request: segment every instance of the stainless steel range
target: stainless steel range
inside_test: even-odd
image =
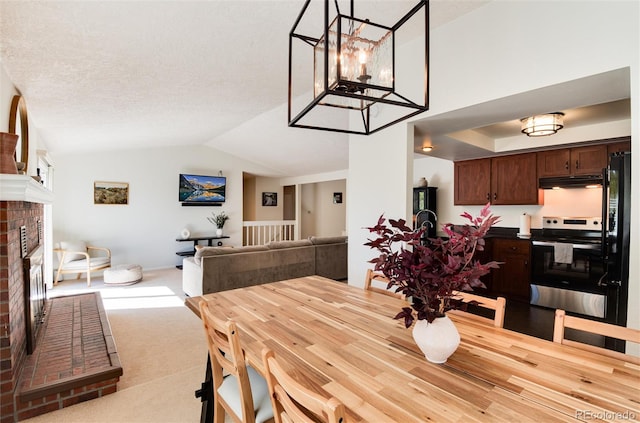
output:
[[[531,304],[552,308],[558,308],[584,315],[605,319],[613,306],[614,298],[608,298],[613,294],[606,279],[606,267],[602,244],[602,217],[543,217],[543,230],[532,238],[532,267]]]

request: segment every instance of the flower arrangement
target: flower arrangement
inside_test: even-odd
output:
[[[218,214],[216,216],[216,214],[212,212],[212,217],[207,217],[207,219],[219,229],[223,228],[226,221],[230,219],[230,217],[223,211]]]
[[[369,262],[375,264],[375,270],[382,272],[390,281],[388,288],[402,293],[411,301],[411,307],[405,307],[394,319],[403,319],[406,327],[410,327],[416,317],[419,321],[425,319],[430,323],[436,318],[445,316],[447,310],[466,308],[467,304],[455,297],[455,291],[471,291],[476,288],[485,286],[480,277],[489,273],[491,268],[497,268],[499,263],[493,261],[482,264],[473,258],[476,252],[484,250],[485,242],[484,238],[488,231],[500,219],[491,214],[488,203],[481,211],[479,217],[473,217],[467,212],[460,215],[471,223],[462,225],[454,225],[450,223],[443,225],[446,238],[429,238],[427,245],[422,245],[420,239],[425,229],[415,231],[408,227],[404,219],[397,220],[389,219],[387,226],[385,217],[380,216],[377,225],[366,229],[378,237],[363,244],[379,251],[380,255]]]

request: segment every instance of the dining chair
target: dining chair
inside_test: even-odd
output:
[[[226,413],[237,423],[259,423],[273,421],[273,413],[266,380],[254,369],[245,362],[244,352],[241,347],[237,325],[231,320],[225,321],[215,316],[211,311],[206,300],[201,300],[199,307],[207,341],[213,379],[214,405],[213,409],[214,417],[214,423],[224,423]]]
[[[567,339],[565,336],[565,328],[569,328],[585,332],[618,339],[640,344],[640,330],[616,325],[574,316],[570,316],[566,314],[565,310],[557,309],[555,313],[555,317],[553,337],[553,341],[559,343],[589,351],[635,363],[640,365],[640,358],[605,348]]]
[[[373,285],[373,281],[378,281],[384,283],[386,287],[390,281],[384,274],[375,271],[371,269],[367,269],[364,287],[364,290],[374,292],[376,292],[391,296],[404,299],[405,298],[404,294],[383,288]]]
[[[287,373],[276,359],[273,350],[266,348],[262,350],[263,362],[276,423],[286,422],[307,423],[323,422],[332,423],[342,423],[345,419],[345,412],[344,405],[334,397],[326,398],[310,390]]]
[[[86,273],[87,281],[87,285],[91,287],[91,273],[111,267],[111,251],[107,248],[87,245],[84,241],[63,241],[56,244],[53,251],[57,253],[58,262],[59,262],[54,281],[54,285],[58,284],[61,274],[76,273],[79,279],[82,273]]]
[[[457,314],[458,313],[464,313],[465,316],[472,315],[474,319],[490,322],[496,327],[500,328],[504,328],[504,320],[506,308],[506,299],[503,297],[498,297],[495,299],[465,292],[457,291],[453,293],[456,298],[462,299],[465,302],[475,301],[477,306],[485,309],[494,310],[494,318],[492,319],[459,310],[450,310],[449,313]]]

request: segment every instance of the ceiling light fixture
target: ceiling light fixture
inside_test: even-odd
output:
[[[423,148],[422,146],[422,151],[425,152],[430,152],[434,149],[433,148],[432,146],[424,146]]]
[[[390,26],[355,17],[354,12],[354,0],[350,0],[350,15],[341,13],[338,0],[325,0],[321,35],[317,33],[318,22],[313,20],[313,13],[307,0],[289,34],[289,72],[288,117],[289,126],[338,132],[368,135],[428,110],[428,51],[429,19],[428,0],[422,0],[396,23]],[[410,40],[412,48],[401,55],[397,55]],[[423,42],[415,41],[417,37],[424,37],[424,48],[415,48]],[[425,75],[416,77],[416,68]]]
[[[521,132],[531,137],[547,136],[554,134],[559,130],[563,128],[563,118],[564,114],[560,112],[556,112],[547,114],[537,115],[521,119]]]

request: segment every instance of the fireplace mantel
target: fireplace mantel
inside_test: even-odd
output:
[[[46,188],[41,184],[35,181],[31,176],[8,174],[0,174],[0,201],[20,201],[36,203],[52,204],[54,197],[53,192]]]

